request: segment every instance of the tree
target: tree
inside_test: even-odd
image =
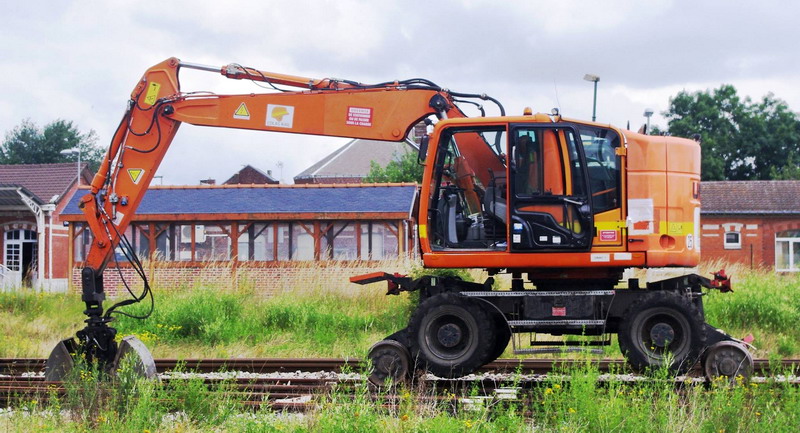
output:
[[[94,130],[82,134],[74,125],[72,121],[60,120],[53,121],[41,129],[34,123],[27,118],[11,131],[6,133],[5,139],[0,147],[0,164],[35,164],[68,162],[77,161],[77,155],[66,156],[59,153],[63,150],[78,147],[81,152],[81,161],[89,163],[90,170],[96,171],[103,156],[104,151],[97,146],[97,136]]]
[[[370,183],[388,183],[411,182],[421,183],[424,169],[424,167],[418,163],[418,158],[416,153],[410,151],[405,153],[399,158],[389,162],[386,167],[382,167],[374,161],[372,161],[370,171],[363,181]]]
[[[718,90],[690,93],[683,91],[670,100],[670,108],[662,114],[668,119],[668,130],[671,135],[689,137],[695,134],[700,134],[702,145],[702,180],[761,180],[779,178],[797,178],[800,173],[796,164],[800,159],[800,120],[789,109],[785,102],[769,94],[756,104],[748,98],[741,99],[732,85],[722,85]]]

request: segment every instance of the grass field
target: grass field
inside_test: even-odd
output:
[[[212,287],[169,289],[155,287],[156,309],[150,318],[143,320],[120,317],[115,324],[121,335],[135,334],[149,346],[156,358],[222,357],[362,357],[373,343],[405,326],[412,303],[410,295],[385,296],[385,284],[363,286],[321,278],[316,284],[284,288],[271,297],[261,296],[256,288],[221,289]],[[767,271],[745,269],[729,266],[729,274],[734,275],[734,292],[725,294],[712,291],[704,299],[708,322],[739,338],[753,333],[756,357],[800,357],[800,289],[800,275],[780,275]],[[53,294],[21,289],[0,294],[0,357],[46,357],[56,342],[73,334],[81,327],[83,306],[77,293]],[[615,344],[606,350],[606,356],[616,357],[620,354]],[[140,304],[125,311],[141,313],[149,306]],[[720,264],[711,264],[701,269],[717,269]],[[480,281],[484,276],[476,272],[472,277]]]

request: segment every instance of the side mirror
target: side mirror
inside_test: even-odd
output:
[[[418,161],[421,165],[425,161],[430,137],[426,134],[421,137],[419,148],[418,157]]]

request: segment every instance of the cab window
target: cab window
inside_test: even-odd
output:
[[[621,202],[620,195],[621,191],[620,158],[614,150],[620,146],[620,137],[615,131],[604,128],[585,126],[580,126],[579,131],[585,154],[589,181],[589,189],[591,193],[594,213],[599,213],[620,207]]]

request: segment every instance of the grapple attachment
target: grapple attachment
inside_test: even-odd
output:
[[[64,381],[81,358],[84,364],[90,364],[96,361],[98,369],[112,376],[119,374],[122,367],[130,366],[136,376],[149,379],[155,378],[157,373],[155,363],[151,354],[144,344],[136,336],[125,336],[120,343],[112,343],[114,347],[106,347],[106,353],[115,353],[112,362],[105,361],[102,356],[98,356],[97,348],[89,348],[80,346],[75,339],[71,338],[60,341],[51,352],[46,362],[45,375],[45,381]],[[85,356],[90,352],[93,356]]]

